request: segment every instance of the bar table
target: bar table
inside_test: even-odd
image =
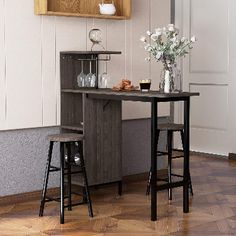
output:
[[[188,214],[189,210],[189,198],[188,185],[189,179],[188,175],[189,171],[189,152],[190,140],[189,133],[190,107],[190,98],[193,96],[199,96],[199,93],[195,92],[163,93],[156,91],[143,92],[139,91],[114,91],[110,89],[101,89],[83,88],[78,89],[62,89],[61,93],[81,93],[85,95],[88,99],[99,99],[127,101],[134,101],[149,102],[151,105],[151,171],[152,174],[151,179],[151,220],[156,222],[157,218],[157,190],[158,190],[183,186],[183,212]],[[157,147],[157,136],[158,114],[158,103],[163,102],[175,102],[178,101],[184,101],[184,165],[184,169],[183,180],[176,182],[171,183],[167,183],[157,187],[157,163],[156,159]]]

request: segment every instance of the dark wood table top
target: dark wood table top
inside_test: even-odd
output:
[[[129,91],[117,91],[110,89],[102,89],[84,88],[81,88],[77,89],[62,89],[62,92],[67,93],[81,93],[86,94],[92,98],[100,98],[109,99],[125,100],[138,101],[142,101],[151,102],[153,98],[155,98],[159,101],[177,101],[184,100],[192,96],[197,96],[201,95],[197,92],[181,92],[165,93],[157,91],[151,90],[148,92],[143,92],[139,90]]]
[[[92,55],[97,54],[95,55],[102,54],[121,54],[121,51],[63,51],[59,53],[62,55],[82,55],[80,54],[85,55]]]

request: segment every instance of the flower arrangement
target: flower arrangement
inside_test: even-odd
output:
[[[156,61],[161,61],[163,64],[165,70],[169,70],[170,66],[176,63],[177,58],[184,57],[192,47],[192,44],[196,41],[196,37],[192,36],[190,40],[186,39],[185,37],[179,38],[179,30],[172,24],[168,24],[167,27],[159,28],[155,29],[155,32],[148,31],[146,32],[148,37],[143,36],[139,39],[144,43],[144,49],[151,54]],[[151,59],[152,58],[148,57],[144,60],[150,61]]]
[[[150,61],[152,56],[157,62],[160,61],[163,63],[164,71],[164,76],[160,84],[160,90],[164,90],[164,92],[182,91],[181,84],[178,89],[174,88],[175,87],[174,82],[175,77],[181,77],[179,72],[179,76],[176,76],[177,72],[176,71],[176,65],[177,59],[183,57],[188,54],[189,50],[192,49],[193,42],[196,42],[196,37],[192,36],[190,40],[184,37],[179,38],[179,30],[172,24],[168,24],[167,27],[157,28],[154,32],[146,31],[147,37],[143,36],[139,39],[144,43],[144,49],[149,53],[149,57],[145,58],[146,61]]]

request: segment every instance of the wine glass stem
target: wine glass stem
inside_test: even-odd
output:
[[[91,74],[92,66],[92,61],[90,61],[90,72]]]
[[[84,61],[82,59],[81,64],[81,72],[83,72],[83,65]]]

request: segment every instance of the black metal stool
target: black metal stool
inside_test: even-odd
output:
[[[82,152],[82,147],[83,135],[79,134],[71,133],[61,133],[63,134],[50,135],[46,138],[50,141],[48,156],[45,173],[44,180],[43,188],[41,198],[41,203],[39,212],[39,216],[43,216],[45,202],[56,201],[60,202],[60,223],[63,224],[64,222],[64,208],[68,208],[68,210],[72,210],[72,206],[84,204],[88,204],[89,217],[93,217],[93,213],[91,201],[89,191],[87,178],[85,166],[83,157]],[[83,195],[83,201],[81,202],[72,204],[72,200],[71,197],[72,193],[71,188],[71,174],[82,174],[84,182],[84,189],[83,194],[74,193],[72,194]],[[49,172],[54,172],[56,171],[60,171],[60,197],[56,198],[51,197],[47,196],[47,188],[49,176]],[[60,143],[60,167],[56,167],[51,165],[53,146],[55,142]],[[80,153],[77,155],[76,160],[72,160],[71,153],[71,144],[77,144],[79,148]],[[67,174],[68,188],[67,196],[65,196],[64,191],[65,184],[64,178]],[[80,168],[78,171],[71,171],[71,168],[74,164]],[[68,204],[64,206],[64,199],[68,197]],[[66,146],[67,153],[63,150]]]
[[[157,157],[159,156],[168,155],[168,178],[166,179],[162,179],[158,178],[158,180],[165,181],[169,182],[167,183],[172,183],[172,176],[181,177],[183,178],[183,175],[176,174],[172,173],[172,159],[174,159],[184,157],[183,155],[172,156],[173,146],[173,133],[176,132],[180,132],[181,136],[182,146],[184,150],[184,125],[180,124],[171,123],[168,123],[164,124],[158,124],[157,135],[157,142],[161,131],[167,131],[167,152],[163,152],[159,151],[157,153]],[[150,191],[151,171],[150,169],[149,174],[147,186],[146,195],[149,195]],[[189,183],[189,187],[191,194],[192,196],[193,194],[193,190],[192,186],[190,173],[188,173]],[[168,188],[168,194],[169,200],[172,200],[172,188]]]

